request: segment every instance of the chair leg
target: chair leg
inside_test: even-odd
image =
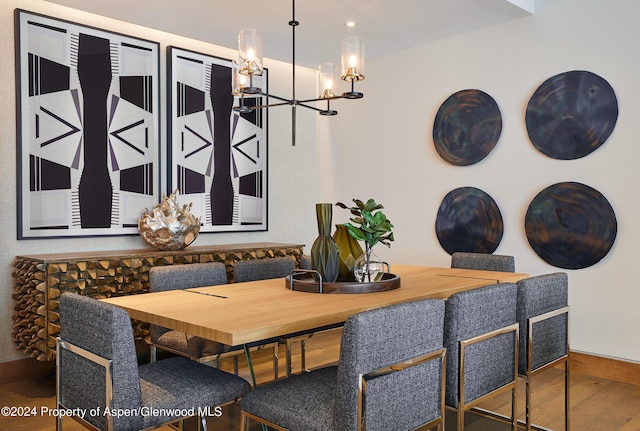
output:
[[[157,353],[157,349],[155,345],[151,345],[150,348],[150,361],[151,363],[156,362]]]
[[[286,373],[289,378],[292,374],[292,357],[293,343],[300,342],[301,356],[301,371],[303,372],[307,370],[306,365],[306,338],[291,339],[287,338],[285,341],[286,351]],[[307,339],[311,337],[311,335],[307,337]]]
[[[464,431],[464,410],[459,406],[457,410],[457,431]]]
[[[279,375],[278,364],[279,358],[278,353],[279,355],[278,346],[279,346],[277,342],[273,343],[273,366],[274,382],[278,380],[279,379]]]
[[[292,347],[293,341],[292,343],[291,339],[287,338],[285,341],[286,357],[286,375],[288,379],[291,376],[292,372]]]
[[[249,421],[247,417],[243,414],[241,414],[240,421],[240,431],[249,431]]]
[[[525,420],[524,425],[525,431],[544,429],[543,427],[533,424],[531,414],[531,408],[533,399],[532,396],[532,384],[533,374],[531,370],[527,370],[527,374],[524,375],[525,383]],[[570,379],[569,362],[568,357],[565,360],[564,385],[565,385],[564,392],[564,407],[565,431],[570,431]]]
[[[570,374],[569,357],[567,357],[565,361],[565,431],[570,431]]]
[[[524,378],[525,378],[525,422],[526,428],[525,426],[526,431],[531,431],[531,406],[532,398],[531,377],[529,372],[527,369],[527,373]]]
[[[207,431],[207,426],[206,417],[202,415],[198,415],[197,417],[198,421],[198,431]]]
[[[514,385],[514,386],[511,391],[512,393],[512,397],[511,404],[512,402],[511,421],[512,431],[517,431],[518,422],[517,415],[517,394],[516,389],[517,385]],[[517,380],[517,373],[515,379]]]

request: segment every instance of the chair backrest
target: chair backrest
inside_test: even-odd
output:
[[[486,253],[454,252],[451,256],[451,268],[473,269],[478,270],[485,270],[507,272],[515,272],[515,260],[513,256],[502,255],[498,255]]]
[[[462,292],[450,296],[446,301],[445,310],[444,343],[447,350],[447,375],[446,404],[457,409],[459,401],[459,362],[460,342],[516,323],[517,287],[515,283],[501,283]],[[515,340],[512,332],[469,346],[466,350],[464,368],[465,404],[508,383],[514,379],[515,367]]]
[[[189,288],[223,284],[227,283],[227,277],[226,268],[224,264],[220,262],[210,262],[206,263],[199,263],[157,266],[150,268],[149,275],[150,291],[154,292]]]
[[[142,400],[136,353],[131,322],[128,314],[120,308],[89,297],[68,293],[64,293],[60,298],[60,339],[108,360],[112,360],[113,398],[111,409],[132,410],[142,405]],[[106,419],[104,412],[106,405],[105,369],[93,362],[67,350],[60,349],[60,365],[58,376],[60,383],[59,403],[68,408],[82,408],[89,412],[93,409],[100,408],[100,415],[93,417],[84,418],[99,429],[106,430]],[[143,428],[142,415],[130,417],[114,417],[114,429],[122,430],[139,429]]]
[[[235,262],[234,267],[234,282],[244,282],[284,277],[290,274],[295,267],[295,262],[291,256],[284,256],[283,257],[267,258],[247,260],[240,260]]]
[[[358,380],[362,374],[443,348],[443,334],[444,300],[428,299],[399,304],[367,311],[352,316],[346,321],[342,337],[337,382],[332,429],[344,431],[357,429]],[[432,361],[371,381],[371,395],[367,395],[367,430],[413,429],[440,415],[441,399],[441,361]]]
[[[528,335],[528,319],[563,308],[568,306],[568,276],[564,271],[527,278],[518,282],[517,318],[520,328],[519,374],[525,374],[527,365],[528,349],[527,343]],[[533,333],[532,370],[568,354],[569,343],[568,322],[568,312],[540,322],[535,324]]]
[[[311,270],[312,268],[311,256],[309,255],[301,255],[300,258],[300,268],[303,269]]]

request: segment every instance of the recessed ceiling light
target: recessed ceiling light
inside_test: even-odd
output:
[[[351,28],[355,27],[357,23],[354,21],[347,21],[346,23],[345,21],[345,26],[349,28]]]

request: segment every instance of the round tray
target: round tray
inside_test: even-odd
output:
[[[320,283],[310,274],[299,274],[286,276],[286,287],[292,290],[313,293],[326,293],[349,294],[371,293],[387,291],[396,289],[400,287],[400,277],[390,273],[384,273],[381,280],[373,282],[326,282]]]

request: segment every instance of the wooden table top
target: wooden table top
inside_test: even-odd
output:
[[[239,345],[291,333],[343,322],[352,314],[397,303],[426,298],[446,298],[454,293],[501,282],[515,282],[528,276],[528,274],[415,266],[393,265],[390,272],[401,277],[401,285],[398,289],[382,292],[362,294],[323,294],[294,291],[290,290],[284,278],[171,291],[123,296],[103,300],[126,310],[132,318],[195,335],[229,345]]]

